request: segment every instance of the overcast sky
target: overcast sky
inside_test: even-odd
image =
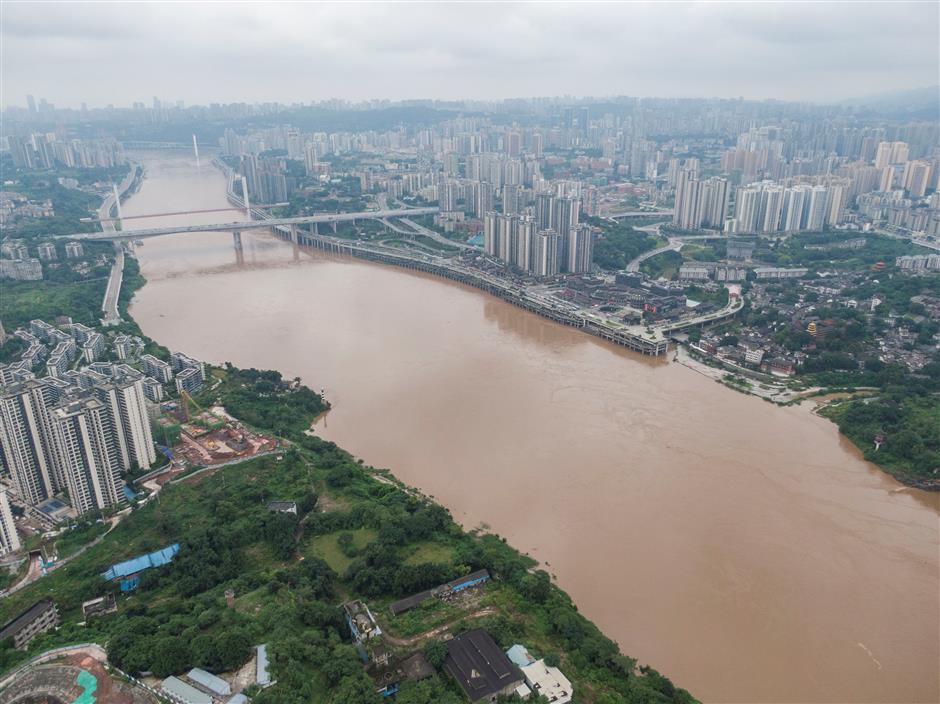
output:
[[[829,101],[938,84],[938,1],[902,2],[599,3],[542,4],[454,3],[277,4],[19,2],[2,0],[2,105],[25,105],[28,93],[63,106],[150,103],[153,97],[196,103],[243,101],[311,101],[332,98],[491,98],[568,95],[711,96]]]

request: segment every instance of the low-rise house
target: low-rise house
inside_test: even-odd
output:
[[[33,638],[39,634],[53,629],[58,626],[60,621],[57,607],[51,599],[44,599],[37,602],[4,625],[0,630],[0,641],[11,638],[16,649],[25,649]]]
[[[86,620],[92,617],[111,613],[117,610],[116,602],[113,594],[108,593],[100,597],[83,602],[82,607],[83,616]]]
[[[215,695],[221,697],[227,696],[232,693],[230,684],[224,680],[200,668],[194,668],[187,673],[186,677],[193,682],[201,687],[210,691]]]
[[[444,670],[453,677],[472,702],[494,702],[500,695],[512,695],[524,682],[524,678],[519,668],[510,661],[487,632],[481,629],[475,629],[457,636],[446,644],[447,654],[444,664]]]
[[[371,612],[365,604],[358,600],[354,600],[343,604],[343,608],[347,623],[354,641],[359,642],[380,636],[382,632]]]
[[[297,506],[296,502],[288,501],[272,501],[267,503],[267,510],[270,512],[289,513],[297,515]]]
[[[389,607],[392,615],[398,615],[419,606],[425,600],[436,597],[445,600],[465,589],[482,584],[490,579],[490,574],[485,568],[432,589],[421,592],[392,603]]]
[[[550,704],[568,704],[572,701],[573,693],[573,687],[571,683],[557,667],[547,665],[544,659],[535,660],[524,646],[516,644],[507,651],[507,656],[522,672],[527,687],[534,695],[545,697]]]
[[[162,693],[169,699],[176,704],[213,704],[212,697],[181,680],[172,676],[163,680],[161,684]]]

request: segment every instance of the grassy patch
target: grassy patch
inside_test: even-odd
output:
[[[414,565],[425,563],[433,563],[452,564],[454,560],[454,551],[453,546],[431,541],[425,541],[410,547],[407,552],[404,563]]]
[[[71,530],[54,539],[55,546],[59,559],[65,558],[73,554],[83,546],[89,543],[107,531],[110,526],[106,523],[91,523],[86,525],[77,527]]]
[[[407,637],[418,635],[445,624],[456,621],[468,614],[467,610],[457,605],[443,602],[435,598],[430,598],[420,606],[396,617],[388,617],[387,626],[390,632],[398,636]]]
[[[356,551],[360,551],[377,537],[377,531],[370,528],[358,528],[347,531],[343,531],[314,537],[308,544],[304,552],[305,556],[315,556],[322,559],[338,574],[344,574],[354,558],[344,553],[339,544],[339,537],[344,532],[348,532],[353,536],[351,545]]]

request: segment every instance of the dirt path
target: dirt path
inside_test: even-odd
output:
[[[442,625],[418,635],[406,638],[396,638],[387,633],[384,634],[385,640],[392,645],[401,646],[410,646],[427,639],[440,634],[448,630],[455,624],[467,619],[476,619],[495,614],[499,611],[494,607],[486,607]]]

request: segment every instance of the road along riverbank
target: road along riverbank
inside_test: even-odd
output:
[[[631,655],[650,663],[704,700],[718,702],[920,702],[938,699],[938,496],[905,489],[863,460],[832,424],[800,407],[783,408],[730,391],[678,364],[636,354],[527,312],[473,288],[423,274],[317,251],[245,231],[240,255],[226,233],[169,236],[150,240],[137,252],[148,283],[135,297],[131,312],[147,334],[166,345],[213,362],[230,361],[241,367],[274,368],[324,391],[334,407],[314,425],[315,432],[439,499],[466,526],[486,525],[541,561],[586,614]],[[217,171],[165,155],[148,162],[148,179],[123,208],[128,215],[225,206],[225,178]]]

